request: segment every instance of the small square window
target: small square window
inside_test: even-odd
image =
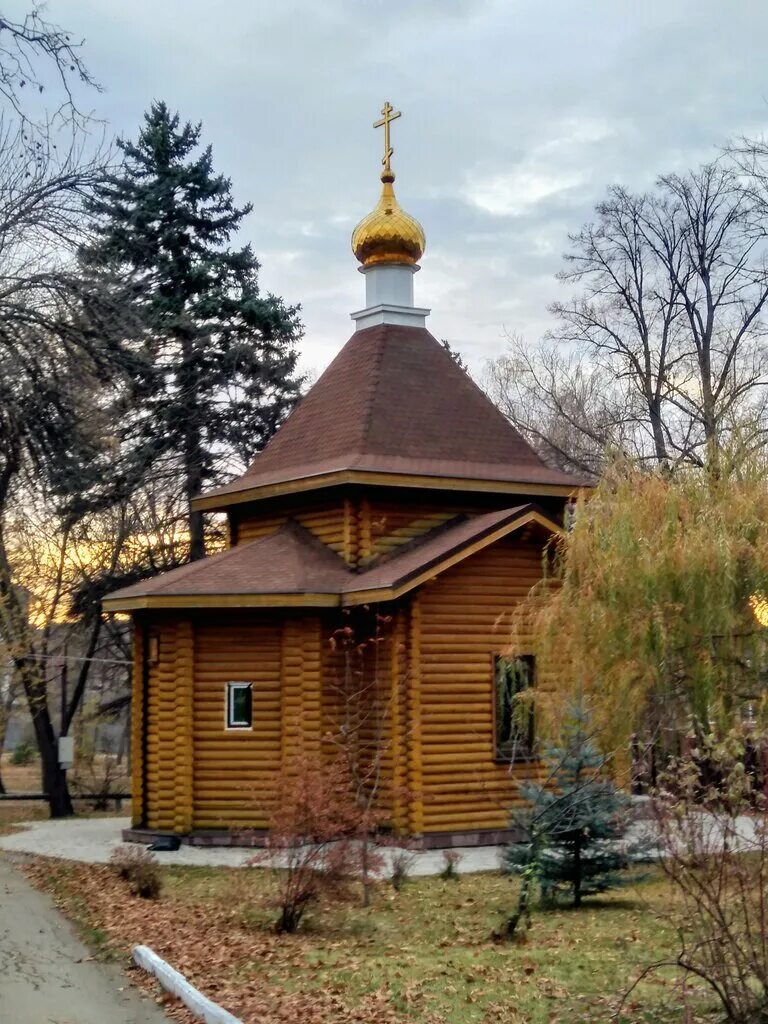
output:
[[[498,655],[494,659],[495,699],[495,751],[497,759],[509,761],[534,757],[535,736],[533,703],[530,696],[525,693],[534,685],[535,669],[535,658],[530,655],[508,657]]]
[[[228,729],[250,729],[252,725],[252,684],[243,682],[229,682],[227,686],[227,704],[226,723]]]

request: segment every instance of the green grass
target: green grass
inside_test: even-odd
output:
[[[299,937],[279,939],[284,953],[265,963],[258,959],[240,966],[243,981],[258,976],[290,991],[329,990],[353,1005],[368,995],[385,992],[390,1005],[417,1022],[437,1017],[453,1024],[485,1024],[489,1021],[546,1024],[555,1021],[609,1020],[614,1003],[645,965],[675,952],[676,931],[664,915],[670,904],[669,888],[658,876],[646,877],[627,888],[587,902],[580,911],[564,908],[538,911],[524,942],[499,944],[490,939],[514,901],[516,883],[495,874],[464,876],[459,882],[434,879],[410,880],[399,894],[382,884],[370,910],[352,904],[313,912]],[[172,899],[196,905],[202,914],[206,905],[241,903],[240,924],[262,933],[272,918],[264,906],[266,880],[262,872],[243,874],[198,869],[170,869],[166,875],[166,893]],[[662,972],[642,983],[629,1001],[623,1021],[683,1021],[673,977]]]
[[[666,881],[654,872],[634,879],[628,887],[589,901],[578,911],[562,908],[535,911],[532,927],[522,942],[498,944],[491,937],[515,902],[517,882],[493,873],[464,876],[458,881],[435,878],[410,880],[398,894],[386,883],[377,886],[370,909],[353,902],[315,907],[297,936],[277,936],[272,929],[275,916],[271,875],[263,870],[165,867],[160,901],[137,900],[108,868],[38,859],[30,872],[38,884],[49,890],[101,956],[125,955],[134,943],[147,942],[248,1024],[292,1020],[306,1024],[357,1021],[392,1024],[392,1011],[414,1024],[574,1024],[596,1022],[676,1024],[717,1021],[709,996],[701,987],[688,990],[688,1011],[683,1011],[678,977],[669,971],[654,973],[636,987],[619,1018],[614,1016],[618,1001],[645,966],[677,952],[673,897]]]

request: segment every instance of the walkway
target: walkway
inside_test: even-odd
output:
[[[53,821],[38,821],[24,825],[20,831],[0,838],[0,850],[57,857],[89,863],[105,863],[109,861],[113,849],[121,844],[121,831],[130,825],[128,818],[76,818]],[[182,846],[178,851],[156,853],[159,863],[171,865],[241,867],[254,856],[255,850],[240,848]],[[499,847],[481,847],[458,849],[462,856],[457,868],[462,873],[497,870],[499,865]],[[425,851],[417,854],[410,874],[417,876],[436,875],[444,868],[442,851]]]
[[[33,889],[5,858],[0,858],[0,1021],[4,1024],[151,1024],[168,1024],[168,1019],[152,1001],[140,995],[117,967],[94,962],[85,946],[75,937],[69,925],[47,898]]]

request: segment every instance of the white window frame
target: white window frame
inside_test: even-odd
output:
[[[228,681],[226,685],[225,716],[225,727],[226,731],[237,731],[241,732],[252,731],[253,725],[253,684],[249,682],[237,681]],[[247,690],[251,692],[251,723],[243,724],[234,723],[234,693],[239,690]]]

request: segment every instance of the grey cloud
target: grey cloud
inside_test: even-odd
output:
[[[577,230],[612,181],[648,188],[657,174],[708,159],[729,135],[768,128],[768,74],[763,53],[768,7],[759,0],[728,4],[712,0],[645,0],[641,5],[604,0],[364,0],[230,0],[215,6],[195,0],[49,0],[48,14],[87,39],[87,56],[107,92],[91,99],[116,132],[134,135],[142,113],[153,98],[163,98],[189,119],[202,119],[219,168],[232,177],[238,198],[255,203],[246,234],[263,262],[263,286],[303,304],[306,323],[305,364],[320,368],[352,331],[348,313],[361,304],[363,288],[348,246],[351,227],[376,202],[381,141],[370,127],[385,98],[405,112],[394,133],[399,200],[425,225],[428,246],[416,284],[417,300],[433,304],[432,330],[461,346],[475,366],[503,349],[505,325],[534,338],[549,326],[547,306],[561,288],[554,279],[569,231]]]

